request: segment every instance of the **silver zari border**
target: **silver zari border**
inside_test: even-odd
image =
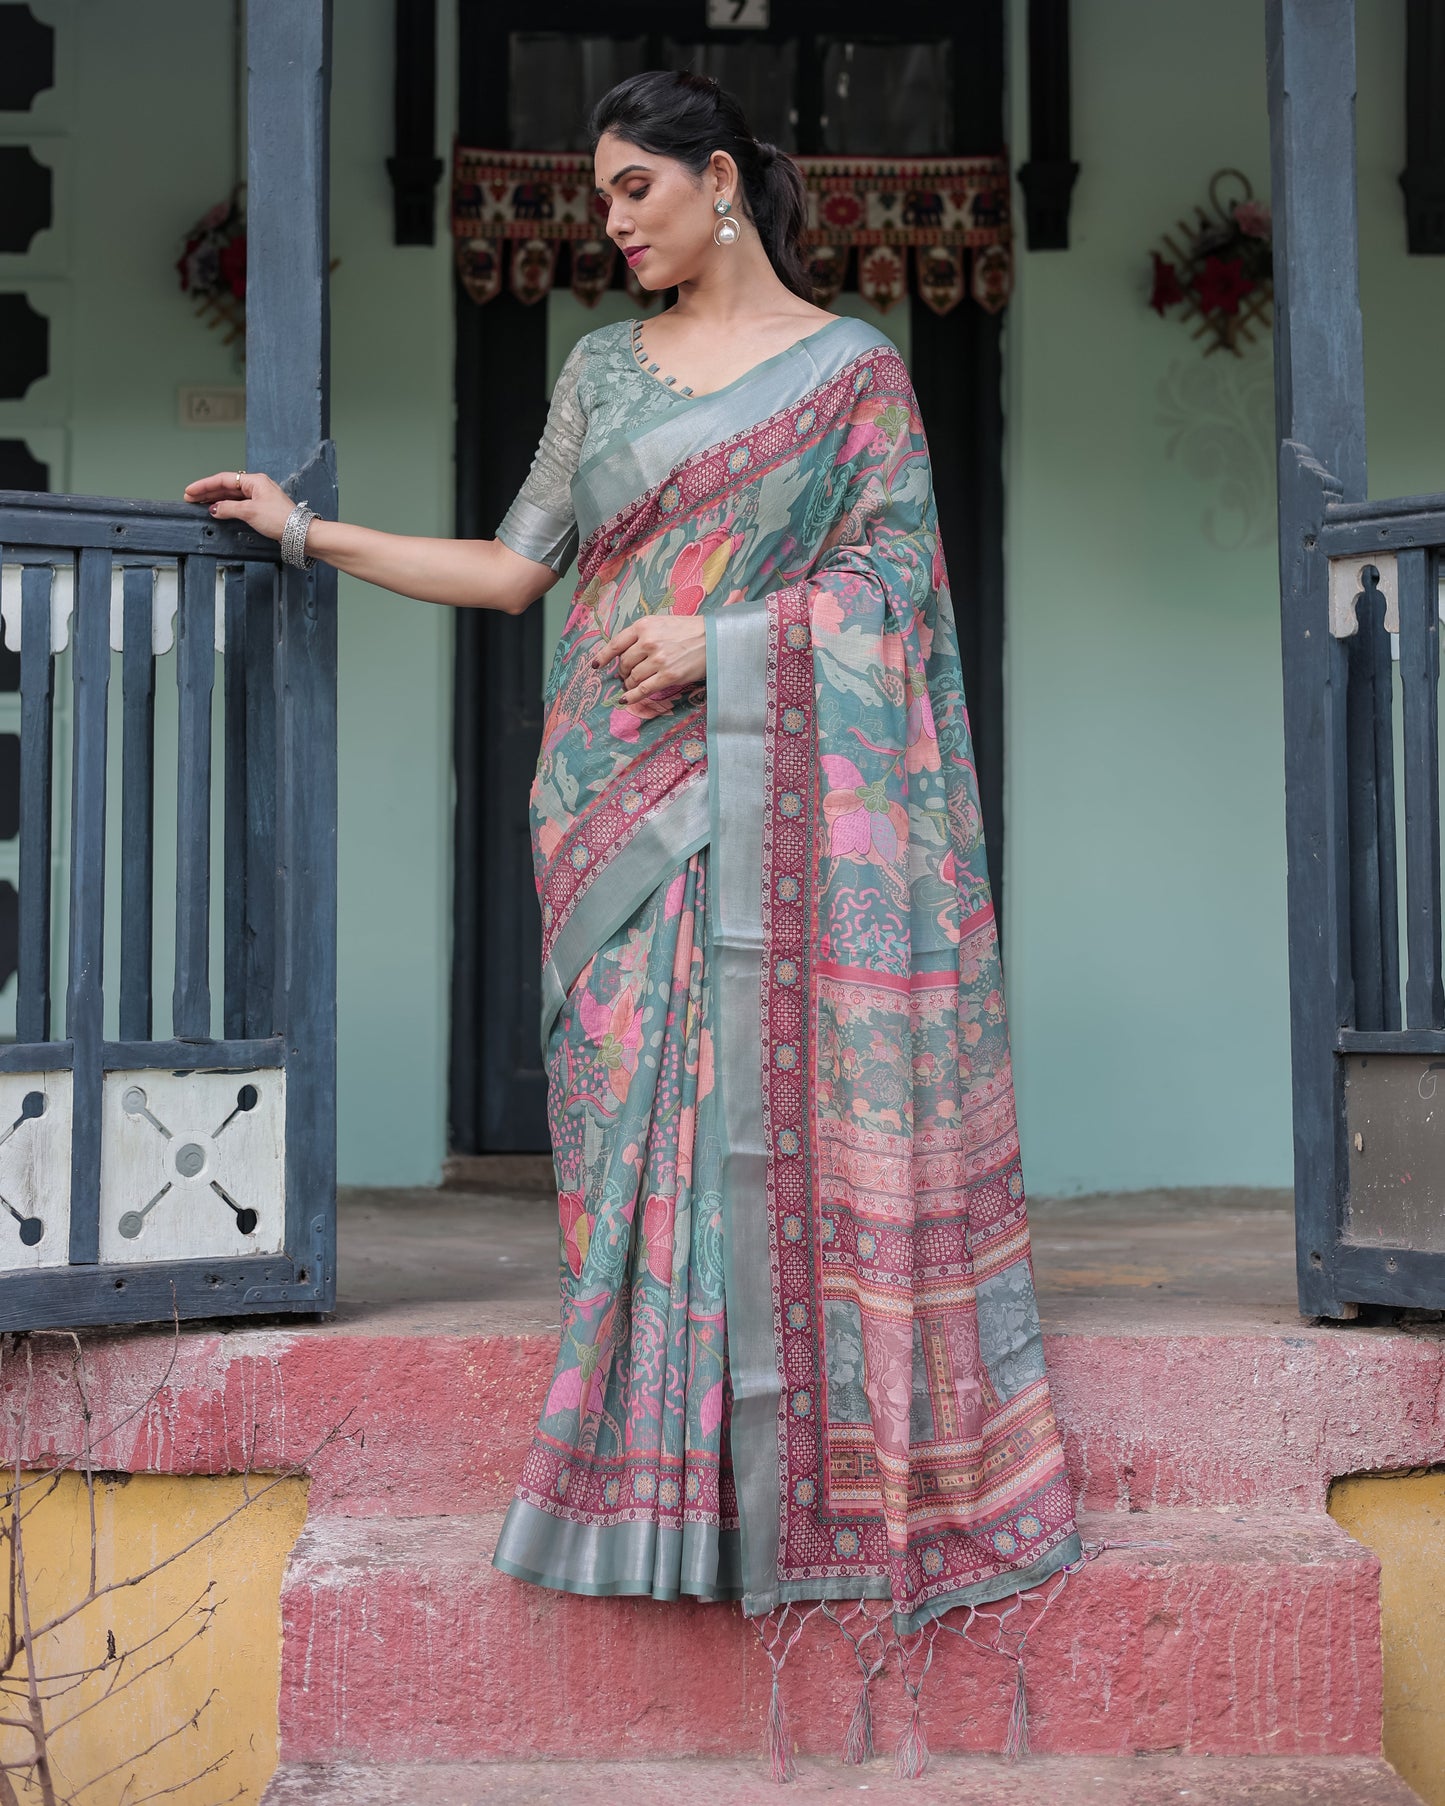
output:
[[[564,518],[547,511],[519,495],[514,500],[495,531],[494,537],[522,556],[543,564],[560,574],[571,563],[578,545],[578,532],[575,518]]]
[[[513,1498],[492,1555],[493,1566],[515,1578],[554,1589],[594,1596],[650,1596],[663,1601],[688,1596],[707,1601],[735,1600],[739,1595],[736,1531],[705,1524],[684,1523],[681,1530],[649,1520],[599,1525],[560,1519],[522,1499]]]
[[[714,856],[710,867],[708,904],[709,968],[717,1025],[715,1080],[720,1092],[727,1350],[732,1389],[731,1450],[738,1505],[745,1614],[755,1615],[777,1603],[780,1476],[777,1413],[781,1389],[773,1313],[762,1099],[761,975],[764,946],[761,914],[762,832],[765,806],[764,739],[769,622],[766,600],[736,603],[706,617],[708,743]]]

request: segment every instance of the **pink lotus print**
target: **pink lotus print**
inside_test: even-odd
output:
[[[899,804],[888,800],[884,778],[866,784],[859,768],[843,755],[827,754],[820,757],[830,788],[823,801],[824,815],[830,829],[829,852],[836,857],[847,857],[878,864],[894,864],[907,841],[908,825],[907,811]]]
[[[934,719],[929,694],[921,672],[912,672],[909,681],[910,699],[907,712],[905,768],[909,773],[937,770],[940,764]]]
[[[598,1047],[597,1057],[607,1072],[609,1086],[619,1102],[626,1099],[632,1073],[636,1070],[642,1037],[642,1023],[631,991],[623,988],[611,1004],[601,1002],[584,988],[579,1001],[579,1011],[585,1033]]]
[[[677,555],[668,578],[668,587],[671,594],[671,613],[678,615],[693,615],[716,586],[732,557],[742,544],[744,535],[732,533],[726,525],[715,529],[698,540],[688,544]]]
[[[646,1265],[653,1277],[664,1285],[671,1285],[674,1248],[675,1199],[669,1194],[653,1193],[646,1197],[643,1215],[643,1240],[646,1252]]]
[[[569,1269],[574,1277],[579,1277],[587,1254],[594,1222],[592,1214],[587,1210],[585,1190],[559,1192],[560,1218],[564,1249]]]

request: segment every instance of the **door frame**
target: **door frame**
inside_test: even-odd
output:
[[[518,618],[480,609],[457,610],[453,694],[455,802],[448,1145],[453,1154],[547,1151],[546,1080],[540,1044],[540,923],[532,872],[527,800],[541,738],[543,609],[536,605]],[[911,373],[928,433],[937,508],[955,606],[996,912],[1002,933],[1004,860],[1004,652],[1002,319],[966,299],[942,317],[915,295],[910,298]],[[460,538],[490,537],[525,477],[545,421],[546,304],[525,306],[505,291],[482,307],[473,302],[454,274],[456,531]],[[458,0],[458,137],[463,144],[507,145],[507,37],[517,27],[596,33],[599,19],[592,0]],[[908,40],[950,37],[955,51],[954,155],[995,154],[1003,147],[1005,76],[1004,0],[974,0],[963,31],[956,6],[934,0],[910,13]],[[899,34],[878,32],[874,0],[833,0],[826,18],[827,34],[893,42]],[[669,13],[664,0],[620,0],[608,17],[614,35],[643,34]],[[818,14],[802,0],[773,0],[772,38],[817,30]],[[697,30],[695,37],[736,42],[736,35]],[[800,155],[816,149],[800,129]]]

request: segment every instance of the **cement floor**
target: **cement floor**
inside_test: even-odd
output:
[[[1295,1297],[1292,1194],[1270,1190],[1172,1190],[1030,1201],[1032,1244],[1044,1328],[1053,1333],[1273,1333],[1301,1328]],[[319,1332],[514,1334],[554,1329],[558,1326],[557,1219],[554,1199],[544,1192],[447,1190],[344,1189],[339,1200],[340,1271],[338,1312]]]

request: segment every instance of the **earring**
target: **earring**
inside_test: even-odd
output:
[[[720,216],[715,223],[713,234],[714,240],[720,247],[734,244],[740,236],[740,227],[738,221],[727,216],[731,214],[731,203],[725,198],[720,196],[713,204],[715,213]]]

